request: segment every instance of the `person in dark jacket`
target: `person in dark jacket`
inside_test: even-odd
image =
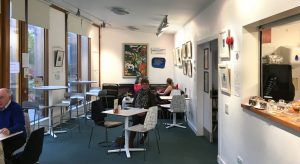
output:
[[[3,149],[4,153],[5,160],[10,160],[12,157],[12,153],[16,150],[23,146],[26,141],[26,137],[25,122],[24,114],[20,105],[15,102],[11,100],[11,95],[9,89],[3,88],[1,88],[0,91],[0,135],[5,135],[5,136],[18,132],[22,131],[23,132],[19,134],[9,138],[2,140]]]
[[[147,78],[143,78],[141,81],[141,88],[134,97],[133,106],[137,108],[142,108],[147,109],[150,107],[155,106],[157,105],[156,96],[150,90],[149,80]],[[142,114],[134,115],[132,118],[133,124],[131,125],[143,124],[146,116],[146,113],[140,113]],[[130,132],[129,141],[129,147],[135,147],[133,146],[135,135],[136,137],[136,132]],[[146,133],[145,135],[141,140],[140,142],[143,143],[146,137]]]

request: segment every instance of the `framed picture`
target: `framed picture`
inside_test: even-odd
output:
[[[186,52],[187,58],[192,59],[192,42],[190,41],[189,40],[186,44]]]
[[[230,79],[231,81],[230,76],[230,68],[229,70],[227,66],[221,66],[223,65],[219,66],[219,73],[220,71],[219,75],[220,83],[221,87],[220,87],[222,92],[230,95],[231,93],[231,86],[230,81],[231,83]]]
[[[181,54],[182,58],[186,59],[187,58],[186,49],[186,44],[182,44],[182,48],[181,51],[182,49]]]
[[[162,69],[165,68],[166,59],[164,58],[159,57],[156,57],[152,58],[152,67],[154,68],[158,68]]]
[[[191,60],[188,60],[187,63],[187,73],[189,77],[192,77],[192,64]]]
[[[220,58],[223,59],[230,59],[230,49],[228,45],[226,44],[227,30],[225,30],[220,33],[219,34],[219,42]]]
[[[57,67],[62,67],[63,65],[64,55],[64,51],[58,50],[56,50],[55,53],[55,61],[54,66]]]
[[[204,51],[204,69],[207,70],[209,69],[209,48],[205,48]]]
[[[177,49],[174,48],[172,52],[173,52],[173,65],[176,66],[177,66],[177,57],[176,52],[177,54]]]
[[[147,61],[148,45],[146,44],[124,43],[126,44],[123,44],[124,51],[123,54],[124,59],[123,72],[123,77],[128,78],[134,78],[137,76],[143,76],[141,77],[147,76]]]
[[[183,74],[186,75],[187,75],[187,62],[185,61],[183,61]]]
[[[205,71],[204,74],[204,92],[209,93],[209,72]]]
[[[181,48],[177,47],[179,48],[176,48],[176,52],[177,66],[180,68],[182,68],[183,62],[182,58],[183,59],[182,57]]]

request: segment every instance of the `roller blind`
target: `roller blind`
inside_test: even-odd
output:
[[[80,35],[82,34],[81,29],[82,25],[82,21],[81,18],[78,17],[72,14],[68,14],[68,32],[72,32]]]
[[[11,0],[12,4],[11,2],[12,6],[11,5],[12,9],[11,14],[12,18],[13,18],[17,20],[25,21],[26,20],[25,15],[25,0]],[[0,2],[0,8],[1,6],[1,0]]]
[[[34,25],[48,29],[49,29],[50,25],[49,24],[49,12],[50,10],[48,5],[38,0],[28,0],[28,23]]]

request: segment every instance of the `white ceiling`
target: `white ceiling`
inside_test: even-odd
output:
[[[165,15],[168,15],[169,26],[165,33],[173,33],[177,31],[185,24],[215,0],[45,0],[51,3],[53,3],[74,13],[79,9],[82,16],[87,18],[99,25],[106,21],[106,28],[114,28],[128,30],[127,26],[133,26],[137,28],[142,32],[156,33],[157,29]],[[123,8],[131,14],[125,15],[117,15],[110,10],[111,7],[119,7]]]

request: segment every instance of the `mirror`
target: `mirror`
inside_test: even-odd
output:
[[[294,16],[293,19],[287,18],[267,25],[261,28],[261,42],[260,40],[261,48],[261,96],[264,97],[271,98],[277,101],[280,99],[283,99],[289,101],[300,99],[299,81],[300,75],[300,16]]]

